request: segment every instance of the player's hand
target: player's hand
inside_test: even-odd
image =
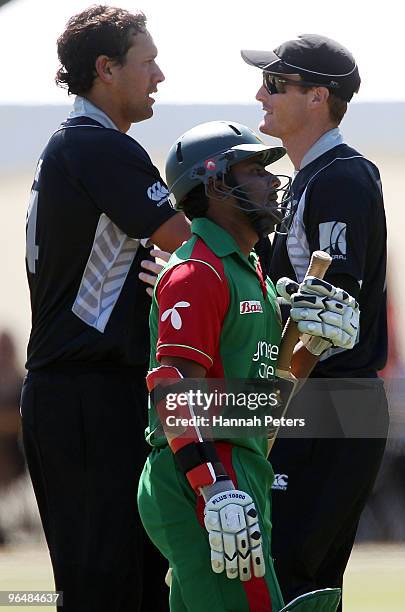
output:
[[[332,346],[348,349],[353,348],[357,338],[360,312],[358,304],[354,298],[345,291],[323,280],[310,276],[299,285],[289,279],[284,278],[277,282],[277,289],[284,299],[290,300],[291,304],[290,317],[297,322],[300,333],[319,338],[318,340],[302,338],[310,352],[319,355]]]
[[[150,286],[146,288],[146,292],[151,296],[153,295],[153,289],[156,283],[157,277],[160,272],[165,265],[156,261],[145,260],[141,260],[141,267],[148,271],[150,273],[140,272],[139,275],[139,279]],[[161,260],[164,262],[168,262],[171,255],[172,254],[158,249],[151,249],[150,254],[157,259]]]
[[[217,493],[207,499],[204,514],[204,522],[209,535],[209,540],[211,551],[211,565],[214,573],[221,573],[225,570],[228,578],[234,579],[239,577],[241,581],[249,581],[253,575],[261,578],[265,573],[265,564],[263,554],[261,533],[258,521],[258,514],[252,499],[248,494],[241,490],[229,489]],[[233,486],[230,481],[225,481],[229,484]]]

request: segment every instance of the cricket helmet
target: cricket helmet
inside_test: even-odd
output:
[[[250,128],[233,121],[213,121],[197,125],[186,132],[175,141],[167,155],[165,174],[171,198],[177,210],[182,210],[182,203],[188,194],[196,187],[203,184],[207,193],[208,188],[220,180],[228,190],[228,195],[234,195],[237,199],[240,207],[249,217],[260,235],[265,234],[262,222],[257,224],[258,213],[261,218],[264,210],[258,210],[255,204],[248,199],[242,185],[237,185],[231,174],[232,166],[249,158],[259,156],[262,164],[266,166],[278,160],[286,154],[284,147],[265,145],[261,140]],[[282,193],[282,200],[276,210],[273,206],[272,226],[275,222],[280,223],[284,217],[290,201],[289,192],[290,178],[278,176],[285,179],[280,187],[272,190]],[[224,189],[213,188],[219,200],[224,198]]]

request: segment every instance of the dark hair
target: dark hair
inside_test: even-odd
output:
[[[124,66],[127,52],[132,45],[132,34],[146,31],[146,17],[141,11],[133,15],[124,9],[102,5],[95,5],[74,16],[69,20],[64,31],[57,41],[58,57],[61,65],[56,75],[56,84],[67,88],[69,94],[84,94],[91,89],[96,76],[95,63],[98,56],[105,55],[119,64]]]
[[[330,94],[327,101],[329,108],[329,114],[332,121],[338,126],[341,122],[345,113],[346,113],[348,103],[344,100],[331,93]]]
[[[190,191],[180,204],[184,213],[189,220],[196,218],[206,217],[209,207],[208,198],[205,191],[205,186],[202,184]]]

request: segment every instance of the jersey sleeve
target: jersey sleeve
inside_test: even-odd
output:
[[[147,239],[165,222],[176,213],[170,203],[168,190],[156,167],[152,163],[146,152],[137,142],[127,135],[111,130],[92,129],[88,141],[84,141],[75,168],[80,182],[98,209],[105,214],[124,232],[131,238]]]
[[[373,205],[372,196],[365,186],[353,179],[346,178],[342,176],[329,181],[327,176],[318,179],[307,196],[307,202],[304,217],[305,228],[310,252],[319,249],[331,254],[332,262],[328,271],[328,275],[348,275],[353,278],[359,283],[363,280],[368,245],[369,229],[373,214]]]
[[[159,362],[163,356],[181,357],[198,363],[208,370],[213,366],[214,357],[218,351],[222,326],[229,304],[229,291],[226,277],[221,275],[211,266],[202,262],[187,261],[171,269],[161,278],[156,293],[159,316],[157,350],[156,357]]]

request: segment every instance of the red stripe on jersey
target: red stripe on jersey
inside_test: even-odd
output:
[[[267,297],[267,288],[266,284],[265,279],[261,265],[260,259],[257,260],[256,272],[258,276],[264,298],[265,300]]]
[[[248,600],[249,608],[250,612],[272,612],[272,605],[271,598],[267,583],[264,577],[258,578],[253,575],[250,580],[242,583]]]
[[[223,367],[214,363],[218,358],[220,350],[219,344],[223,322],[229,307],[229,288],[222,261],[208,248],[202,240],[198,239],[192,251],[191,258],[167,271],[160,281],[157,292],[157,298],[159,306],[159,325],[156,357],[160,361],[162,356],[173,356],[182,357],[198,363],[206,369],[210,376],[222,376]],[[213,372],[209,372],[214,365]]]
[[[226,290],[226,303],[224,303],[224,313],[228,310],[230,298],[228,284],[224,269],[223,261],[212,252],[200,237],[196,242],[192,252],[192,257],[198,259],[203,259],[214,267],[220,275],[224,282]],[[224,370],[220,353],[220,347],[218,344],[218,349],[216,355],[214,355],[213,363],[207,373],[207,378],[224,378]]]
[[[265,577],[259,578],[253,576],[249,581],[242,582],[248,602],[250,612],[272,612],[272,606],[271,597]],[[219,459],[223,465],[226,471],[229,475],[235,487],[238,488],[237,476],[232,461],[232,455],[233,445],[225,442],[215,442],[215,445]],[[205,503],[202,496],[198,496],[196,509],[199,522],[204,526],[204,511]]]

